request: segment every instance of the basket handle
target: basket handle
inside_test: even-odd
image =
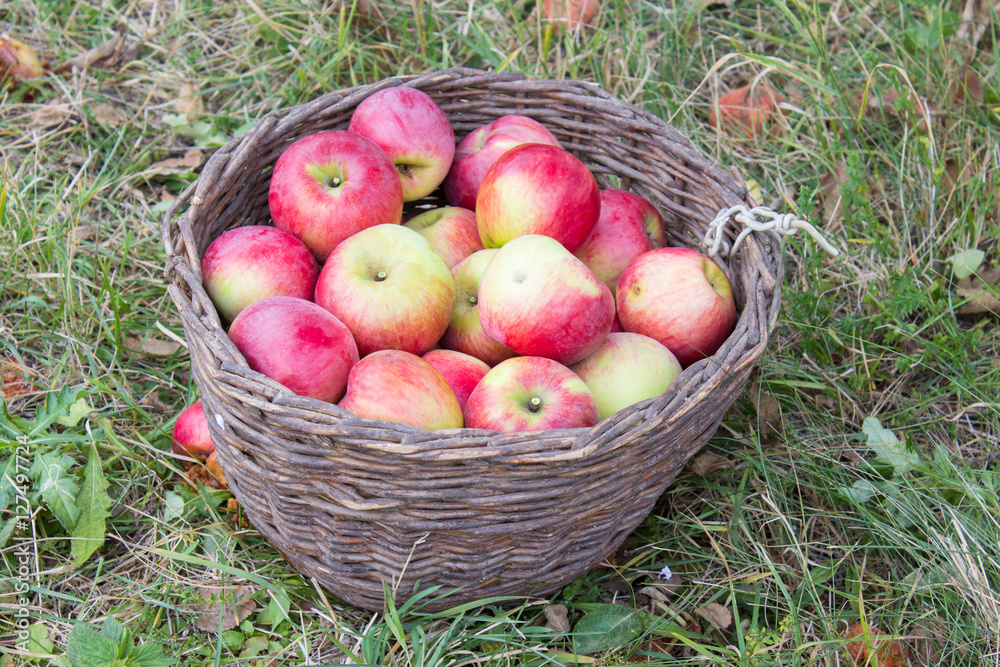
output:
[[[799,229],[803,229],[833,257],[839,255],[839,250],[829,243],[821,233],[810,222],[797,218],[794,213],[781,214],[762,206],[748,208],[743,205],[737,205],[720,211],[714,220],[709,223],[704,240],[710,256],[731,256],[737,249],[744,238],[752,231],[769,232],[782,242],[784,237],[795,234]],[[744,229],[740,232],[731,246],[724,238],[725,227],[732,219],[744,225]]]

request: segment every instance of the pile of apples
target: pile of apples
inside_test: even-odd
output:
[[[667,246],[663,219],[652,203],[626,190],[600,189],[591,171],[541,124],[526,116],[508,115],[480,127],[457,142],[446,114],[428,94],[410,87],[390,87],[374,93],[356,107],[347,130],[318,132],[291,142],[277,160],[270,180],[269,205],[273,226],[245,226],[225,232],[209,245],[200,265],[205,288],[249,366],[297,394],[336,404],[360,417],[397,422],[427,430],[471,428],[510,432],[591,426],[619,410],[662,393],[687,365],[714,353],[732,332],[737,313],[731,287],[723,271],[709,258],[691,249]],[[430,208],[428,195],[442,192],[449,206]]]

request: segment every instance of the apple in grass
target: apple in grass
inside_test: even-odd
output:
[[[491,259],[499,251],[495,249],[483,249],[472,254],[452,269],[452,275],[456,288],[456,300],[449,324],[441,341],[442,347],[471,355],[492,367],[504,360],[518,355],[513,350],[489,337],[483,330],[479,315],[479,290],[482,277]]]
[[[455,150],[454,132],[446,114],[428,94],[416,88],[398,86],[379,90],[362,101],[353,111],[349,125],[349,131],[368,138],[380,146],[387,154],[397,170],[402,186],[404,200],[408,202],[420,199],[434,191],[444,180],[451,166]]]
[[[601,420],[631,405],[662,394],[683,369],[676,358],[664,345],[645,335],[626,332],[610,333],[602,345],[588,357],[570,367],[587,385],[595,395]]]
[[[312,300],[316,281],[320,270],[316,260],[306,245],[291,233],[270,226],[252,225],[226,231],[212,242],[202,256],[201,269],[204,287],[219,313],[226,322],[231,322],[245,307],[258,300],[271,296],[288,296]]]
[[[600,216],[589,237],[575,253],[612,291],[616,293],[618,280],[629,263],[638,255],[666,245],[666,234],[662,217],[654,206],[647,200],[631,192],[617,189],[600,190]]]
[[[505,152],[519,145],[531,143],[545,144],[562,147],[557,138],[539,122],[527,116],[511,114],[501,117],[474,130],[461,139],[456,147],[452,164],[443,185],[445,197],[449,204],[474,210],[479,187],[487,171]]]
[[[688,248],[672,247],[653,250],[636,257],[623,273],[619,281],[617,293],[617,311],[624,331],[647,335],[665,345],[684,367],[715,353],[733,331],[737,313],[731,284],[723,271],[713,260],[699,252]]]
[[[600,201],[598,185],[591,171],[570,152],[558,147],[544,144],[525,144],[508,150],[488,170],[479,188],[476,204],[476,213],[480,236],[485,248],[498,248],[516,237],[534,234],[549,236],[557,240],[571,253],[576,251],[588,237],[596,224],[600,213]]]
[[[581,378],[564,365],[543,357],[524,356],[505,360],[489,371],[480,381],[470,396],[465,408],[465,425],[469,428],[489,429],[505,432],[538,431],[552,429],[589,427],[599,422],[599,409],[593,394]]]
[[[268,198],[269,209],[275,226],[291,233],[303,241],[321,263],[340,242],[365,228],[380,224],[400,224],[402,215],[403,190],[395,168],[385,151],[369,139],[347,131],[326,131],[307,136],[297,140],[285,149],[278,158],[271,176]]]
[[[485,374],[490,370],[490,366],[473,356],[452,350],[444,349],[433,349],[424,354],[422,358],[436,368],[443,376],[455,394],[463,411],[470,394]]]
[[[449,270],[474,252],[483,249],[479,236],[475,213],[467,208],[448,206],[429,210],[409,219],[403,224],[421,234],[444,260]]]
[[[455,284],[448,267],[423,236],[407,226],[385,224],[362,230],[339,245],[331,254],[321,270],[316,286],[315,301],[343,322],[355,337],[362,358],[378,350],[391,349],[403,350],[419,356],[431,349],[447,330],[455,302]]]
[[[398,350],[380,350],[365,357],[354,366],[348,379],[346,394],[338,405],[360,417],[390,421],[405,424],[426,430],[461,428],[463,424],[462,410],[455,394],[442,374],[431,363],[411,353]]]
[[[202,400],[198,400],[186,408],[178,415],[172,430],[172,450],[174,454],[188,456],[204,462],[214,452],[215,448],[209,430]]]
[[[229,336],[245,358],[250,368],[282,384],[295,394],[333,403],[341,398],[346,388],[348,374],[359,358],[358,348],[350,331],[339,319],[313,302],[292,297],[277,296],[263,299],[250,305],[235,318],[229,329]]]
[[[552,237],[539,235],[519,236],[505,244],[490,261],[483,275],[478,295],[479,316],[483,331],[491,338],[521,355],[546,357],[564,364],[572,364],[585,358],[598,348],[610,332],[615,316],[615,301],[609,288],[597,278],[591,270]]]

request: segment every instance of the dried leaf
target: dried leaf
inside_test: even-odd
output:
[[[598,0],[543,0],[541,11],[541,16],[544,21],[554,23],[556,27],[567,25],[574,28],[585,25],[593,25],[600,12],[600,5]]]
[[[247,586],[235,587],[206,587],[199,590],[203,601],[193,607],[193,611],[197,612],[193,623],[196,628],[204,632],[218,634],[235,628],[255,610],[257,606],[255,601],[250,597],[254,592]]]
[[[915,666],[926,667],[939,664],[941,655],[947,646],[952,633],[947,623],[941,617],[933,617],[924,619],[910,627],[908,633],[912,640],[912,658]],[[963,656],[967,653],[967,649],[959,644],[959,650]]]
[[[843,636],[849,640],[845,646],[847,653],[857,667],[872,667],[876,664],[880,667],[905,667],[907,663],[904,649],[898,641],[886,639],[884,634],[875,626],[868,626],[867,641],[865,635],[865,628],[863,624],[857,622],[846,629]]]
[[[969,315],[985,313],[1000,313],[1000,267],[984,270],[975,275],[959,280],[956,287],[956,292],[965,303],[957,310],[960,315]]]
[[[56,99],[51,99],[45,104],[38,107],[30,114],[29,122],[34,128],[43,129],[59,125],[74,115],[69,104],[59,103]]]
[[[955,34],[956,38],[969,41],[973,49],[977,48],[988,27],[992,24],[994,8],[992,0],[966,0],[960,15],[959,27]]]
[[[695,611],[702,617],[708,621],[716,628],[720,630],[725,630],[730,627],[733,621],[733,617],[731,611],[727,608],[717,603],[710,603]]]
[[[834,170],[822,178],[820,182],[817,197],[823,208],[825,219],[830,223],[843,220],[842,197],[840,190],[840,185],[848,181],[847,165],[845,161],[840,161]]]
[[[27,370],[15,361],[8,358],[0,358],[0,388],[2,388],[4,400],[8,404],[29,394],[32,388],[25,378],[28,374]]]
[[[120,107],[106,102],[97,102],[88,106],[97,121],[111,127],[118,127],[125,123],[129,118],[128,113]]]
[[[733,466],[732,462],[728,459],[712,452],[703,452],[690,461],[689,466],[694,475],[705,476],[717,471],[731,469]]]
[[[211,478],[209,481],[210,485],[216,488],[228,488],[228,485],[225,473],[217,458],[217,454],[214,450],[208,457],[205,463],[205,467]],[[211,484],[213,479],[218,484]]]
[[[6,31],[0,34],[0,91],[9,84],[16,86],[26,79],[37,78],[43,74],[43,69],[37,54],[26,44],[11,37]]]
[[[177,158],[168,158],[164,160],[156,162],[150,165],[149,170],[162,172],[166,173],[179,172],[183,173],[199,166],[204,158],[204,154],[200,149],[187,149],[183,157]]]
[[[561,604],[547,605],[543,611],[546,621],[546,627],[555,633],[562,634],[569,633],[571,626],[568,617],[568,610],[566,606]]]
[[[125,340],[125,346],[129,349],[148,356],[170,356],[176,353],[182,347],[178,343],[157,338],[149,337],[142,339],[128,335]]]
[[[120,56],[126,49],[125,26],[118,26],[118,34],[95,47],[76,56],[57,66],[54,71],[58,73],[66,73],[74,71],[82,71],[102,61]]]
[[[774,397],[769,394],[758,393],[756,399],[761,442],[768,445],[776,445],[780,440],[780,436],[784,430],[784,422],[780,406]]]
[[[961,104],[967,101],[974,105],[981,105],[984,100],[984,95],[981,81],[977,73],[968,66],[968,64],[964,64],[959,70],[955,78],[950,85],[950,96],[953,103],[957,104]]]
[[[709,122],[712,127],[719,127],[731,136],[749,138],[772,132],[777,133],[779,127],[771,122],[782,115],[779,105],[785,101],[782,95],[766,84],[744,86],[731,91],[719,98],[717,108],[714,105],[710,112]]]
[[[179,96],[175,103],[175,107],[178,114],[185,115],[188,121],[191,122],[201,117],[204,113],[204,105],[200,93],[200,86],[186,82],[181,84],[179,91]]]

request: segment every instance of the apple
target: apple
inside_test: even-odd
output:
[[[542,4],[542,16],[545,20],[554,22],[556,26],[567,24],[574,28],[581,25],[591,25],[598,14],[600,10],[599,0],[544,0]]]
[[[751,138],[765,133],[769,129],[777,129],[771,127],[771,122],[782,115],[780,104],[785,101],[782,95],[766,84],[760,85],[747,85],[733,90],[720,97],[718,101],[718,110],[712,107],[709,117],[709,123],[712,128],[719,127],[731,136],[746,138]]]
[[[434,209],[421,213],[405,222],[404,226],[415,230],[428,240],[432,247],[444,260],[449,270],[475,251],[484,249],[479,237],[475,213],[467,208],[449,206]]]
[[[340,242],[362,229],[380,224],[400,224],[402,214],[403,190],[395,168],[385,151],[369,139],[347,131],[326,131],[300,138],[286,148],[279,157],[272,172],[268,196],[269,208],[275,227],[290,232],[305,243],[321,263]]]
[[[590,234],[598,219],[600,211],[599,188],[591,171],[570,152],[558,147],[544,144],[525,144],[508,150],[489,169],[483,179],[477,196],[476,213],[480,236],[485,248],[499,248],[512,239],[523,235],[540,234],[555,238],[571,253],[576,251]]]
[[[405,202],[414,201],[432,193],[444,180],[451,166],[455,150],[455,137],[449,119],[435,101],[426,93],[416,88],[397,86],[377,91],[358,104],[351,117],[349,131],[371,139],[387,153],[399,174]]]
[[[565,366],[553,360],[541,357],[525,356],[505,360],[489,371],[472,392],[465,407],[465,427],[488,429],[504,432],[536,431],[552,429],[590,427],[599,421],[599,412],[596,400],[584,381]]]
[[[353,334],[362,357],[383,349],[403,350],[418,356],[431,349],[447,329],[455,302],[455,285],[448,267],[426,239],[413,229],[399,225],[384,224],[362,230],[339,245],[331,254],[321,270],[316,286],[315,301],[342,321]]]
[[[474,210],[479,187],[488,169],[507,151],[516,146],[529,143],[545,144],[562,147],[557,138],[539,122],[527,116],[511,114],[501,117],[474,130],[461,139],[456,147],[452,164],[443,185],[445,197],[449,204]]]
[[[422,358],[436,368],[443,376],[455,394],[460,406],[463,410],[470,394],[485,374],[490,370],[490,366],[473,356],[452,350],[444,349],[433,349],[424,354]]]
[[[426,430],[461,428],[463,424],[462,411],[457,398],[443,375],[430,363],[411,353],[398,350],[380,350],[361,359],[353,368],[348,379],[346,394],[339,405],[357,416],[406,424]]]
[[[235,319],[229,329],[229,336],[245,358],[250,368],[280,383],[296,394],[334,403],[342,397],[346,387],[348,374],[359,358],[357,346],[348,328],[336,317],[313,302],[293,297],[275,296],[255,302],[242,311]]]
[[[674,379],[681,373],[682,369],[674,354],[658,341],[641,334],[622,332],[611,333],[600,347],[584,360],[570,367],[587,385],[595,395],[601,420],[631,405],[662,394]]]
[[[172,450],[174,454],[188,456],[204,462],[215,449],[209,430],[202,400],[198,400],[186,408],[178,415],[172,430]]]
[[[727,277],[714,261],[697,251],[687,248],[671,247],[653,250],[636,257],[621,275],[617,292],[617,311],[624,331],[647,335],[666,346],[684,367],[715,353],[733,330],[737,315],[732,289]]]
[[[524,356],[538,356],[550,358],[564,364],[572,364],[585,358],[598,348],[610,332],[615,315],[615,302],[610,290],[577,258],[552,237],[539,235],[519,236],[505,244],[490,261],[483,275],[478,296],[479,316],[483,331],[491,338]]]
[[[219,313],[226,322],[231,322],[245,307],[258,300],[271,296],[288,296],[312,300],[319,269],[318,263],[306,245],[291,233],[270,226],[252,225],[226,231],[212,242],[202,256],[201,271],[205,289]]]
[[[505,359],[517,356],[516,352],[491,338],[483,331],[479,316],[479,291],[482,277],[491,259],[499,251],[496,249],[483,249],[472,254],[452,269],[452,275],[456,288],[456,299],[449,324],[441,341],[442,347],[471,355],[490,366],[494,366]]]
[[[580,259],[615,293],[620,275],[634,258],[640,254],[666,245],[666,234],[662,216],[648,200],[628,191],[616,189],[600,190],[600,216],[591,234],[574,254]]]

